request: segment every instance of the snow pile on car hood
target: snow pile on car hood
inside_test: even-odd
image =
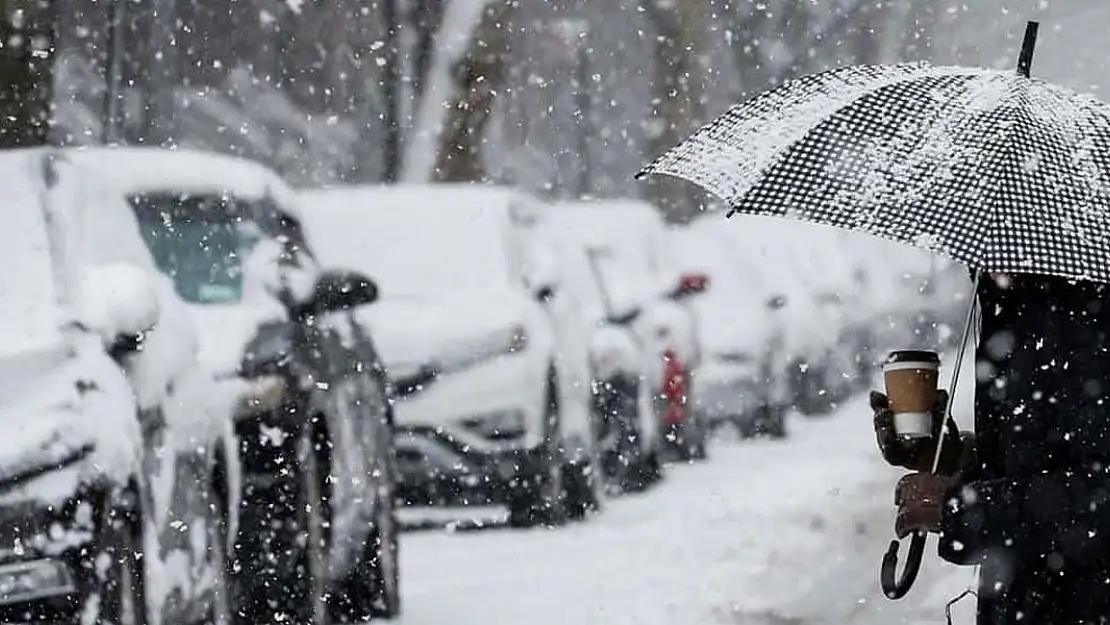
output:
[[[362,307],[356,313],[359,320],[370,327],[378,350],[387,367],[397,374],[403,375],[453,356],[459,348],[499,333],[506,333],[525,320],[526,314],[523,298],[511,293],[478,294],[466,292],[462,293],[444,293],[442,297],[432,300],[409,298],[384,298],[372,306]]]

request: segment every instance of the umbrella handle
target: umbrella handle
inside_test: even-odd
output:
[[[904,569],[900,577],[896,577],[898,561],[898,552],[900,545],[898,540],[892,540],[882,560],[880,575],[881,585],[885,595],[890,599],[895,600],[900,599],[908,593],[915,581],[921,566],[927,534],[922,531],[914,534],[910,544]]]

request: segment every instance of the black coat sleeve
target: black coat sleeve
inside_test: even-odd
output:
[[[1104,566],[1110,554],[1110,474],[1104,466],[1097,466],[1085,472],[1065,472],[1041,475],[1022,480],[1012,479],[979,480],[974,473],[967,475],[947,494],[941,527],[940,557],[957,564],[981,564],[984,556],[991,551],[1002,550],[1011,552],[1024,562],[1045,561],[1051,568]]]

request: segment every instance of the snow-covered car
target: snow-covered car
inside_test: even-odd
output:
[[[0,250],[0,392],[0,420],[4,439],[0,446],[0,618],[7,622],[179,623],[192,622],[228,623],[236,607],[229,574],[238,517],[240,467],[231,419],[237,388],[214,379],[198,366],[196,336],[187,312],[143,245],[137,222],[123,199],[94,174],[66,159],[65,153],[36,149],[5,151],[0,157],[0,184],[4,189],[4,242]]]
[[[610,301],[621,308],[636,311],[627,324],[635,334],[645,357],[642,377],[652,386],[654,410],[666,449],[686,461],[705,457],[707,429],[687,403],[697,392],[697,381],[693,375],[701,356],[698,343],[696,317],[688,305],[690,296],[701,292],[708,286],[703,276],[684,276],[674,262],[668,231],[658,211],[651,204],[636,200],[598,200],[582,202],[563,202],[554,206],[550,215],[560,220],[562,228],[579,232],[592,250]]]
[[[781,319],[773,296],[769,297],[758,277],[741,271],[732,260],[735,255],[718,219],[702,218],[672,231],[676,261],[684,271],[706,273],[713,285],[709,292],[691,301],[691,306],[697,316],[702,357],[695,374],[698,381],[697,392],[692,399],[693,407],[711,429],[725,422],[734,425],[742,437],[764,434],[778,439],[786,435],[786,412],[792,401],[788,385]]]
[[[395,615],[400,609],[398,582],[398,526],[395,516],[395,463],[388,384],[373,344],[353,317],[352,309],[375,301],[376,285],[354,272],[321,269],[300,225],[295,194],[270,170],[249,161],[211,153],[143,148],[90,148],[71,154],[114,182],[132,208],[145,241],[159,268],[170,277],[200,329],[201,361],[208,370],[249,387],[249,395],[234,414],[245,478],[239,543],[245,614],[251,622],[268,622],[279,613],[301,624]]]
[[[783,326],[783,345],[793,407],[803,414],[824,414],[842,397],[848,393],[854,380],[858,379],[856,368],[858,352],[846,321],[858,310],[857,295],[844,276],[851,251],[833,240],[839,234],[835,230],[768,217],[746,216],[717,224],[727,236],[737,271],[760,289],[768,301],[774,301]]]
[[[639,490],[657,480],[661,474],[659,429],[652,403],[655,387],[645,379],[646,347],[631,326],[642,310],[632,301],[610,292],[612,284],[605,279],[606,271],[611,270],[604,236],[597,236],[598,230],[582,226],[583,209],[561,207],[541,220],[529,245],[529,261],[535,281],[552,285],[553,305],[566,307],[583,336],[582,343],[588,365],[592,423],[600,451],[601,465],[610,490]]]
[[[590,428],[588,377],[583,358],[570,358],[573,349],[560,341],[577,339],[560,331],[559,309],[548,308],[549,286],[531,280],[525,252],[538,210],[532,198],[504,189],[466,185],[386,186],[304,192],[303,200],[309,232],[329,261],[353,267],[372,276],[381,285],[381,302],[358,313],[373,332],[394,383],[407,389],[394,406],[398,431],[397,445],[405,491],[411,504],[453,504],[478,503],[507,504],[514,526],[553,522],[567,513],[577,517],[596,504],[599,482],[591,468],[597,456]]]

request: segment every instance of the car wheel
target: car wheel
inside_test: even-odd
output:
[[[531,482],[534,482],[511,499],[509,503],[509,524],[514,527],[554,526],[563,524],[566,520],[566,495],[563,471],[565,462],[558,435],[560,414],[559,409],[556,378],[553,372],[549,374],[545,395],[545,429],[543,449],[541,460],[541,469]]]
[[[640,387],[638,382],[631,384],[617,379],[609,384],[610,400],[604,407],[606,413],[599,416],[608,426],[605,447],[602,453],[602,472],[603,484],[615,493],[639,489],[639,477],[636,473],[637,467],[645,458],[639,426],[641,406],[639,400]]]
[[[138,506],[115,507],[106,495],[99,509],[94,546],[86,551],[81,563],[81,569],[87,577],[82,594],[84,601],[82,614],[94,614],[92,621],[98,625],[145,625],[148,621],[144,590],[145,577],[143,565],[142,526],[140,514],[134,510]]]
[[[564,471],[567,517],[572,520],[583,520],[592,513],[596,513],[601,510],[605,487],[603,477],[596,462],[574,462],[565,467]]]
[[[382,496],[375,513],[374,528],[364,545],[362,558],[344,584],[345,592],[331,600],[334,621],[340,623],[358,623],[373,618],[394,618],[401,613],[401,600],[399,584],[399,536],[400,530],[395,511],[396,499],[395,487],[391,483],[386,489],[389,493]]]
[[[643,491],[663,478],[663,463],[660,451],[657,449],[651,449],[636,465],[633,474],[634,485],[636,486],[635,491]]]
[[[768,435],[774,439],[782,439],[786,438],[788,434],[786,424],[786,411],[781,408],[777,408],[771,411],[767,431]]]
[[[213,504],[214,518],[209,520],[207,533],[209,562],[213,578],[213,587],[209,607],[207,623],[211,625],[229,625],[234,622],[233,605],[239,601],[228,555],[229,534],[227,502],[218,486],[213,485],[210,497]]]
[[[295,554],[293,564],[285,573],[283,586],[277,592],[286,602],[285,611],[299,625],[324,625],[327,620],[326,564],[326,540],[324,522],[326,503],[324,495],[324,469],[321,465],[319,443],[311,428],[306,428],[297,441],[296,455],[299,475],[295,488],[296,492],[289,503],[294,504],[286,511],[293,516],[295,527],[290,538],[294,541],[291,547]]]
[[[369,616],[380,618],[392,618],[398,616],[401,612],[399,544],[399,525],[396,518],[394,489],[390,488],[379,507],[379,513],[374,534],[371,539],[370,544],[375,553],[370,577],[373,583],[371,591],[371,600]]]
[[[699,429],[698,437],[696,442],[692,446],[689,453],[691,460],[698,461],[703,461],[708,459],[707,435],[704,430]]]

